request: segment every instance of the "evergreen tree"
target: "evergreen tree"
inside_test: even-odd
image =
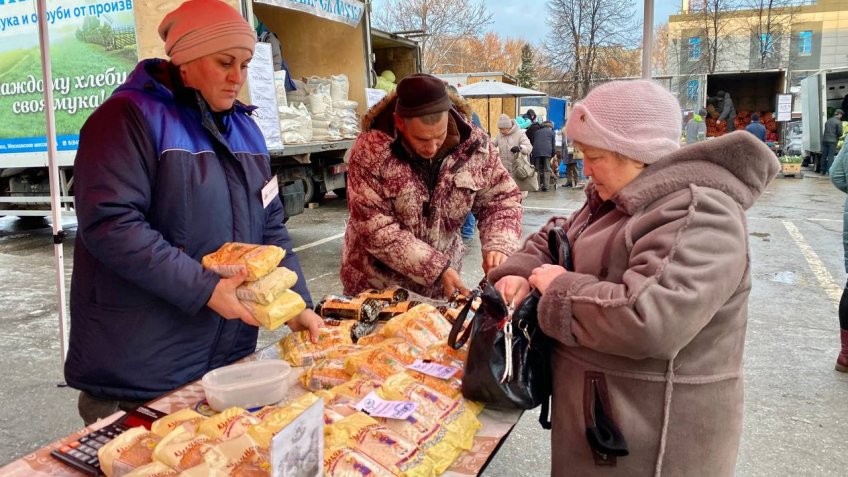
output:
[[[521,64],[516,75],[519,86],[532,89],[536,88],[536,73],[534,64],[533,51],[529,44],[525,44],[522,48],[521,57]]]

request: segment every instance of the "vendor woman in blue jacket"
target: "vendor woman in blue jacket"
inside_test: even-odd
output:
[[[269,155],[261,133],[250,115],[253,108],[236,101],[253,53],[256,36],[251,26],[233,8],[218,0],[189,0],[165,16],[158,29],[170,60],[154,59],[141,61],[127,79],[90,117],[81,130],[75,165],[76,210],[78,222],[71,293],[71,329],[65,377],[69,386],[81,390],[78,411],[87,425],[120,409],[126,410],[197,379],[209,370],[231,363],[254,352],[257,340],[257,322],[236,298],[235,288],[243,282],[243,276],[224,279],[201,266],[200,259],[229,241],[278,245],[288,251],[282,264],[300,276],[293,289],[311,306],[311,298],[283,221],[284,213],[279,194],[263,202],[262,189],[276,179],[270,170]],[[315,339],[322,320],[308,308],[289,324],[293,330],[309,329]]]

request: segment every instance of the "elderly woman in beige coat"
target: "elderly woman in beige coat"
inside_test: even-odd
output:
[[[585,154],[585,174],[591,177],[586,203],[569,218],[555,217],[538,233],[529,237],[522,249],[487,275],[508,301],[522,299],[533,287],[542,294],[537,314],[543,331],[553,339],[552,472],[553,476],[733,476],[742,426],[743,394],[742,363],[751,275],[746,212],[776,174],[780,165],[766,146],[751,135],[739,132],[679,149],[680,126],[678,101],[660,86],[647,80],[601,84],[574,108],[567,123],[567,134]],[[563,226],[572,249],[573,271],[568,271],[551,257],[547,244],[547,231],[555,226]],[[621,116],[618,104],[627,104],[641,120],[636,123]]]
[[[521,130],[515,121],[505,114],[501,114],[497,124],[499,132],[493,141],[494,145],[498,147],[499,155],[501,161],[504,166],[510,173],[518,185],[521,191],[525,193],[531,189],[530,186],[537,180],[535,176],[521,180],[514,173],[515,162],[517,154],[524,154],[528,156],[532,150],[531,142],[523,130]]]

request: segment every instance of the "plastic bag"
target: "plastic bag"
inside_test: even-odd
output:
[[[210,417],[199,424],[198,428],[198,432],[212,438],[231,439],[246,433],[248,428],[261,422],[261,421],[244,409],[237,407],[231,407],[218,414]]]
[[[128,474],[125,474],[124,477],[178,477],[179,472],[164,464],[155,461],[137,468]]]
[[[325,320],[325,326],[319,328],[319,336],[317,342],[312,343],[309,331],[301,331],[290,334],[281,340],[278,344],[281,359],[287,360],[292,366],[299,367],[310,366],[327,357],[334,350],[338,348],[353,345],[351,334],[352,328],[357,322],[350,320]]]
[[[308,96],[308,108],[310,113],[315,115],[324,114],[329,110],[332,110],[332,99],[330,95],[329,86],[327,85],[317,85]]]
[[[285,249],[272,245],[261,245],[232,242],[228,242],[221,246],[217,251],[202,257],[202,263],[204,267],[217,273],[223,277],[234,277],[242,268],[248,272],[246,280],[255,281],[273,271],[285,256]]]
[[[284,407],[269,406],[257,412],[255,416],[261,419],[260,423],[250,427],[246,432],[256,443],[261,448],[266,449],[270,448],[273,436],[296,418],[319,399],[314,393],[308,393],[303,395]]]
[[[370,417],[362,413],[356,413],[337,422],[333,426],[333,434],[338,434],[337,439],[346,438],[348,445],[363,453],[398,476],[405,477],[431,477],[435,475],[434,466],[430,458],[413,443],[396,432],[385,427]]]
[[[119,477],[127,474],[138,468],[153,462],[153,451],[161,439],[158,435],[149,432],[143,427],[135,427],[124,432],[98,450],[98,457],[102,471],[108,477]]]
[[[285,290],[271,303],[266,305],[247,301],[240,301],[245,307],[262,326],[269,330],[273,330],[292,319],[296,317],[306,308],[306,304],[300,295],[290,290]]]
[[[344,477],[355,476],[382,477],[395,477],[396,474],[389,470],[358,450],[350,448],[344,445],[333,447],[326,447],[324,457],[324,467],[325,475],[329,477],[338,476]]]
[[[153,457],[156,461],[178,470],[183,470],[192,468],[203,463],[203,457],[208,450],[219,441],[214,440],[208,436],[200,434],[196,434],[182,427],[178,427],[163,438],[153,451]]]
[[[259,304],[268,305],[284,294],[284,292],[296,284],[298,278],[296,273],[284,267],[278,267],[277,269],[256,281],[250,282],[246,282],[236,289],[236,294],[239,300],[254,302]]]
[[[275,94],[277,99],[277,103],[278,107],[284,107],[288,106],[287,94],[285,86],[286,86],[286,71],[284,70],[274,71],[274,80]]]
[[[312,119],[306,107],[303,103],[297,103],[297,107],[293,107],[295,103],[291,102],[291,106],[278,108],[280,117],[280,127],[284,144],[300,144],[312,141]]]
[[[205,417],[189,408],[185,408],[171,414],[158,419],[151,424],[151,432],[163,438],[177,427],[182,425],[193,431]]]
[[[309,368],[301,377],[301,382],[305,388],[314,391],[331,389],[348,381],[351,376],[345,370],[345,358],[331,358],[323,360]]]
[[[331,76],[330,89],[330,94],[333,102],[342,101],[347,101],[349,92],[349,81],[347,76],[343,74],[339,75]]]

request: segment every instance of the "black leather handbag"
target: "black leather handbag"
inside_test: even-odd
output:
[[[458,350],[471,338],[462,381],[462,393],[465,398],[494,406],[527,409],[542,406],[540,424],[546,429],[550,429],[550,400],[552,389],[550,339],[543,333],[538,324],[537,309],[541,296],[535,289],[512,310],[493,286],[485,282],[476,290],[455,321],[448,340],[449,345]],[[549,246],[553,257],[571,269],[571,258],[567,239],[562,228],[554,228],[549,234]],[[481,301],[471,323],[459,337],[470,312],[472,301],[479,296]]]

